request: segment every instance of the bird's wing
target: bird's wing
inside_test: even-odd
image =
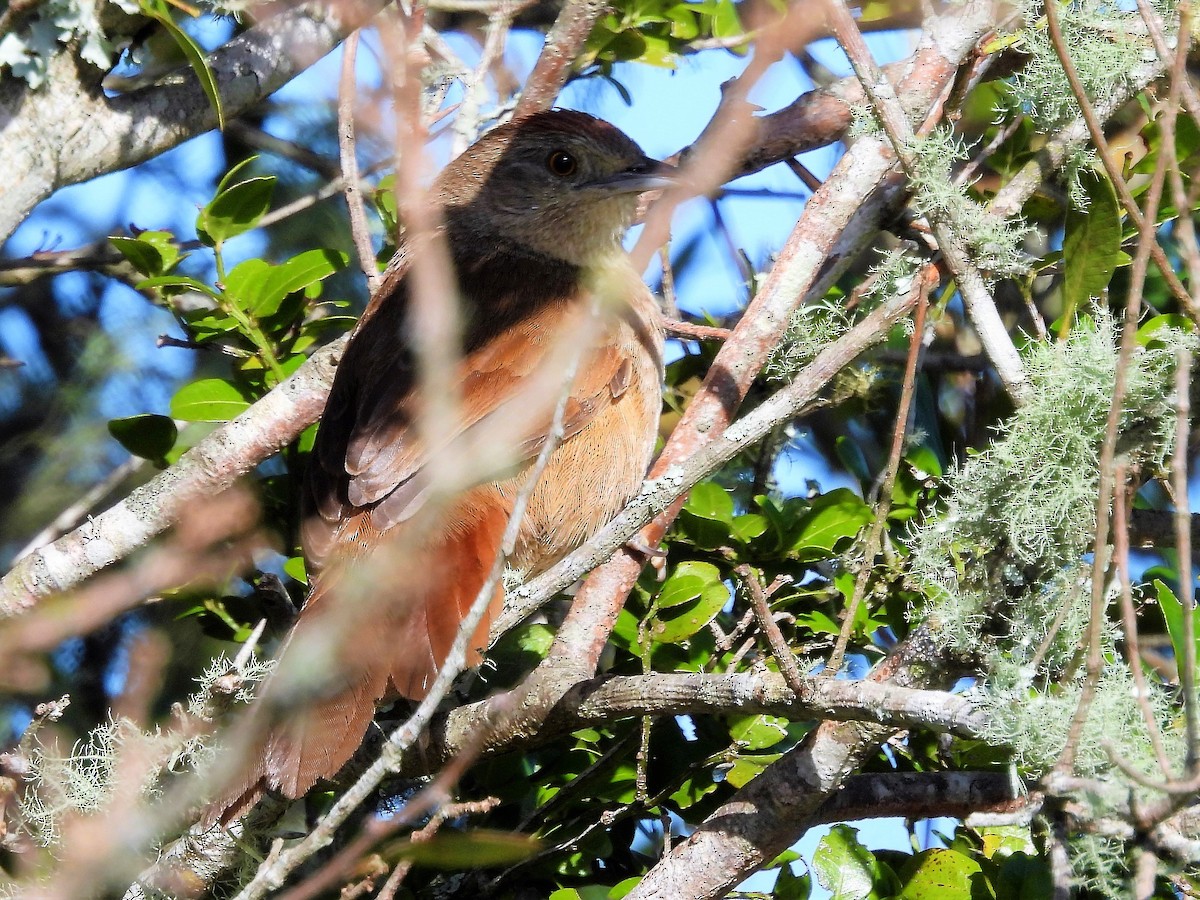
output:
[[[480,467],[470,480],[476,483],[495,478],[535,456],[546,439],[563,385],[563,374],[580,339],[599,344],[581,359],[566,403],[562,437],[571,437],[625,390],[630,377],[630,361],[619,349],[585,332],[585,302],[550,303],[531,315],[500,330],[463,358],[458,368],[459,409],[455,428],[431,444],[417,433],[416,422],[420,412],[415,364],[410,354],[399,352],[398,314],[381,307],[360,329],[345,353],[318,435],[308,478],[309,503],[317,518],[305,524],[305,543],[311,560],[319,566],[351,519],[366,514],[354,527],[381,532],[410,517],[419,509],[429,485],[426,471],[431,455],[445,452],[451,442],[462,442]]]

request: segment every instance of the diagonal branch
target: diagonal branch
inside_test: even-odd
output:
[[[544,47],[522,93],[514,113],[514,118],[519,118],[551,107],[568,79],[573,65],[594,25],[608,8],[607,0],[568,0],[547,35]]]

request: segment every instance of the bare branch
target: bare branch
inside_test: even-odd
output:
[[[516,119],[551,107],[568,78],[573,64],[595,23],[607,8],[606,0],[568,0],[548,34],[542,51],[528,80],[514,113]]]
[[[50,62],[49,78],[57,86],[55,91],[32,90],[19,78],[0,79],[0,117],[7,122],[0,136],[0,154],[6,161],[9,188],[0,195],[0,240],[6,239],[36,204],[59,188],[147,160],[216,125],[215,111],[194,76],[108,99],[100,92],[100,72],[77,64],[73,45],[64,47]],[[310,3],[282,9],[209,55],[209,63],[220,90],[224,110],[231,119],[260,101],[330,51],[347,33],[375,14],[383,3],[379,0],[332,4]]]

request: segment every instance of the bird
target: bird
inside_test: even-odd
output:
[[[431,399],[422,396],[418,348],[413,346],[414,269],[404,242],[351,334],[320,420],[303,487],[301,539],[310,576],[309,595],[256,704],[273,701],[277,713],[256,726],[262,732],[243,769],[204,817],[225,824],[245,813],[267,790],[295,799],[338,772],[361,745],[381,701],[425,698],[473,601],[484,585],[530,467],[555,428],[559,441],[532,489],[508,565],[527,578],[544,571],[599,530],[635,495],[652,459],[661,404],[664,335],[659,307],[621,245],[642,193],[671,185],[673,167],[650,158],[619,128],[583,112],[550,109],[495,127],[446,166],[430,187],[456,286],[461,320],[461,358],[452,368],[453,403],[446,433],[428,434],[420,426]],[[436,471],[455,450],[484,449],[454,491],[437,495]],[[472,638],[467,665],[479,665],[491,622],[504,602],[500,585]],[[574,377],[563,387],[574,357]]]

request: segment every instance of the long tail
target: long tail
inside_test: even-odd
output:
[[[349,571],[340,576],[323,576],[313,589],[281,657],[281,662],[244,724],[251,734],[244,772],[202,815],[204,824],[227,823],[247,812],[266,790],[275,790],[292,799],[304,795],[321,778],[332,778],[358,749],[373,719],[376,706],[385,696],[398,695],[417,700],[424,699],[446,658],[460,626],[485,581],[499,548],[509,512],[495,491],[480,488],[461,498],[442,520],[436,536],[413,547],[405,544],[401,566],[383,566],[387,584],[366,587]],[[498,585],[488,612],[474,634],[467,665],[478,665],[491,622],[503,601],[503,589]],[[306,669],[333,671],[316,692],[305,693],[302,684]],[[332,665],[307,658],[321,643],[334,644]],[[383,539],[371,553],[387,549],[390,540]],[[376,595],[364,604],[361,593]]]

